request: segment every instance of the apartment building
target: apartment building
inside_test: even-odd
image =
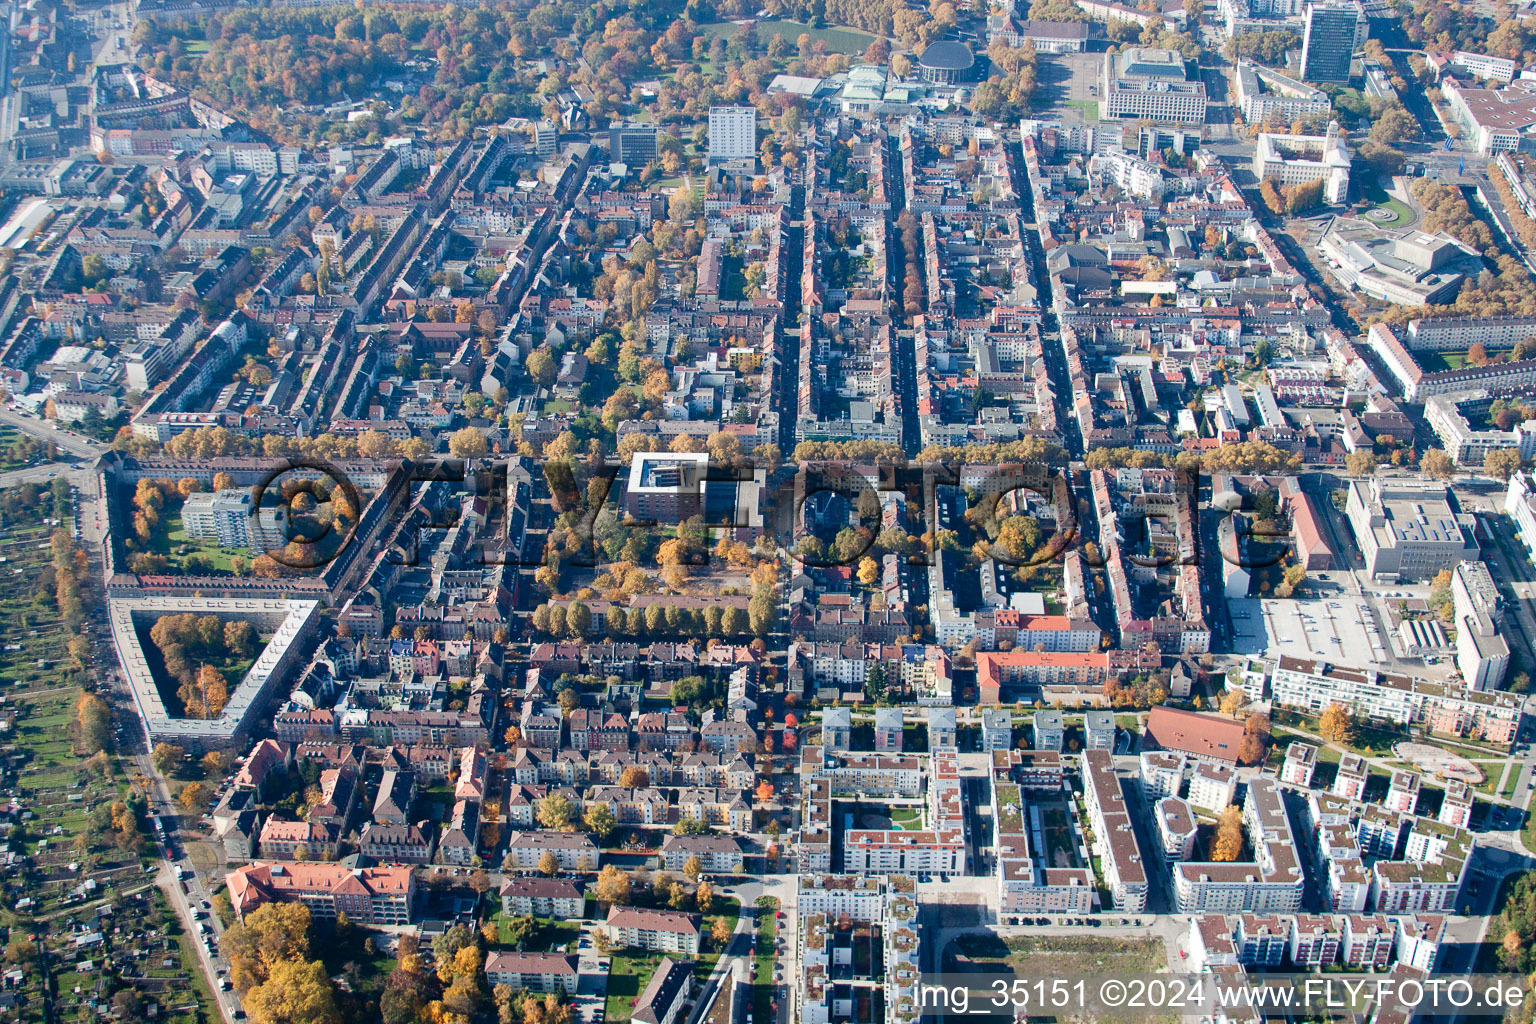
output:
[[[1341,756],[1331,792],[1335,795],[1347,800],[1362,800],[1369,774],[1364,759],[1358,755],[1344,752]]]
[[[512,877],[504,880],[499,891],[503,913],[507,915],[544,917],[565,920],[577,920],[584,916],[584,898],[579,884],[574,879],[562,878]]]
[[[487,982],[492,986],[503,985],[532,992],[576,994],[578,982],[577,958],[573,955],[557,953],[493,952],[486,958],[484,966]]]
[[[1440,810],[1437,812],[1436,819],[1443,824],[1462,829],[1469,829],[1474,803],[1471,787],[1465,782],[1452,780],[1447,783]]]
[[[1460,562],[1452,574],[1453,620],[1457,629],[1456,648],[1457,666],[1468,686],[1478,690],[1489,691],[1499,689],[1505,677],[1510,659],[1510,648],[1501,633],[1503,611],[1499,593],[1485,562]]]
[[[1080,754],[1084,783],[1084,798],[1092,828],[1094,853],[1100,857],[1105,880],[1115,908],[1130,913],[1140,913],[1145,909],[1148,884],[1146,868],[1125,801],[1121,781],[1115,773],[1111,753],[1101,750],[1089,750]]]
[[[1143,751],[1139,756],[1139,767],[1144,795],[1149,802],[1155,802],[1163,798],[1180,796],[1182,788],[1186,759],[1183,754],[1175,752]]]
[[[604,926],[608,938],[612,946],[680,954],[696,957],[700,950],[699,915],[666,910],[613,906],[609,910]]]
[[[1259,913],[1292,912],[1299,908],[1303,889],[1303,878],[1291,829],[1277,783],[1259,775],[1251,779],[1243,808],[1243,821],[1256,859],[1252,862],[1181,863],[1174,866],[1174,886],[1177,906],[1180,913],[1233,912],[1245,911]]]
[[[1176,797],[1165,797],[1157,802],[1154,809],[1154,815],[1164,858],[1170,863],[1189,859],[1193,856],[1197,830],[1196,822],[1189,804]]]
[[[188,536],[230,548],[246,548],[260,553],[282,547],[287,543],[287,519],[285,510],[276,507],[255,509],[250,489],[229,488],[214,492],[196,492],[187,497],[182,508],[183,527]]]
[[[279,860],[302,860],[325,861],[335,857],[339,832],[335,825],[304,821],[286,821],[270,816],[263,825],[258,841],[259,856]]]
[[[1237,780],[1237,772],[1229,766],[1197,761],[1191,774],[1188,797],[1192,806],[1218,814],[1234,802]]]
[[[1413,820],[1402,861],[1377,860],[1372,866],[1371,906],[1379,913],[1392,914],[1415,913],[1453,913],[1457,906],[1457,900],[1470,860],[1472,845],[1471,835],[1464,830],[1426,818],[1420,817]]]
[[[1343,946],[1343,928],[1341,919],[1332,915],[1297,914],[1293,919],[1288,955],[1293,965],[1300,970],[1316,970],[1337,962]]]
[[[1511,477],[1506,495],[1506,509],[1515,525],[1517,534],[1532,561],[1536,561],[1536,477],[1521,470]]]
[[[1287,747],[1280,775],[1281,781],[1294,785],[1310,789],[1316,768],[1318,750],[1316,746],[1293,741]]]
[[[360,924],[402,926],[413,922],[416,892],[413,870],[407,867],[348,868],[340,864],[297,862],[260,862],[234,869],[225,876],[233,909],[240,918],[267,902],[302,902],[317,919],[334,920],[341,912]]]
[[[1363,718],[1394,725],[1423,725],[1429,732],[1476,739],[1508,747],[1515,741],[1522,715],[1520,701],[1509,693],[1471,689],[1458,685],[1441,684],[1394,673],[1343,668],[1322,662],[1282,656],[1277,662],[1271,677],[1271,697],[1277,706],[1292,708],[1316,715],[1335,702]]]
[[[598,847],[588,834],[539,830],[516,832],[508,843],[508,854],[517,870],[535,871],[544,853],[549,852],[554,854],[562,871],[585,873],[597,870],[599,855]]]
[[[665,869],[671,872],[681,872],[690,858],[697,857],[706,872],[719,875],[742,873],[744,866],[744,851],[739,841],[733,837],[725,835],[684,836],[672,835],[664,840],[661,849],[661,858]]]

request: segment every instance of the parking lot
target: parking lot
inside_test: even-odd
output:
[[[1280,656],[1325,660],[1332,664],[1364,668],[1390,660],[1380,628],[1366,603],[1354,596],[1342,595],[1307,600],[1269,598],[1231,600],[1229,604],[1233,627],[1233,651],[1239,654]]]
[[[1105,54],[1100,53],[1067,53],[1063,54],[1040,54],[1037,66],[1037,87],[1032,100],[1037,111],[1054,113],[1069,122],[1077,119],[1095,120],[1088,116],[1101,98],[1098,94]]]

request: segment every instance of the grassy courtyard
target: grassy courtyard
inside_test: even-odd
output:
[[[756,23],[755,30],[759,39],[765,44],[776,35],[781,36],[794,48],[802,34],[809,35],[813,43],[824,42],[828,51],[851,54],[862,53],[877,38],[873,35],[853,28],[841,27],[812,28],[806,24],[785,20],[764,20]],[[701,33],[712,38],[718,36],[728,39],[741,30],[741,26],[728,22],[700,25]]]

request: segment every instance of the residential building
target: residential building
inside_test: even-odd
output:
[[[1173,869],[1176,904],[1180,913],[1230,912],[1289,913],[1299,910],[1304,883],[1295,841],[1277,782],[1261,775],[1250,778],[1243,807],[1243,821],[1255,859],[1250,862],[1180,862]]]
[[[1189,804],[1176,797],[1166,797],[1155,804],[1154,815],[1164,857],[1170,863],[1190,859],[1193,855],[1197,831],[1195,819]]]
[[[1456,684],[1443,684],[1373,669],[1359,670],[1342,668],[1322,662],[1281,656],[1271,676],[1273,704],[1317,715],[1334,703],[1365,719],[1402,726],[1421,725],[1429,732],[1476,739],[1506,747],[1512,745],[1518,733],[1522,714],[1520,700],[1505,692],[1475,690]]]
[[[230,548],[245,548],[261,553],[282,547],[288,543],[286,511],[277,507],[255,508],[251,489],[229,488],[215,492],[194,492],[185,499],[181,511],[183,527],[188,536]]]
[[[578,957],[562,953],[542,952],[531,953],[496,951],[486,957],[484,967],[487,982],[492,986],[506,985],[511,988],[534,992],[576,994],[578,982]]]
[[[1145,797],[1150,804],[1166,797],[1177,797],[1181,793],[1186,760],[1183,754],[1175,752],[1143,751],[1139,756],[1140,776]]]
[[[1084,715],[1085,749],[1094,749],[1113,750],[1115,745],[1116,727],[1114,713],[1104,710],[1087,710]]]
[[[1033,749],[1060,752],[1065,748],[1065,729],[1063,712],[1052,709],[1042,709],[1035,712],[1032,725],[1033,739]],[[994,732],[998,745],[986,746],[986,749],[1005,749],[1011,745],[1011,716],[1005,709],[989,713],[1001,716],[998,722],[999,728]],[[1000,728],[1004,721],[1008,724],[1006,729]],[[982,724],[986,724],[985,714]]]
[[[1474,803],[1471,787],[1466,782],[1452,780],[1447,783],[1440,810],[1437,815],[1437,821],[1461,829],[1469,829]]]
[[[631,1010],[630,1019],[638,1024],[675,1024],[686,1005],[693,988],[694,964],[687,960],[676,960],[669,956],[662,958],[646,987],[641,993]]]
[[[416,893],[413,869],[405,867],[348,868],[340,864],[300,862],[259,862],[233,870],[225,877],[232,905],[239,918],[267,902],[302,902],[316,919],[333,920],[342,912],[358,924],[402,926],[413,923]]]
[[[1310,788],[1316,767],[1318,749],[1314,745],[1292,741],[1287,747],[1280,775],[1281,780],[1287,783],[1305,788]]]
[[[553,853],[562,871],[586,873],[597,871],[600,850],[590,836],[584,833],[569,833],[553,831],[522,831],[514,834],[508,844],[508,854],[517,870],[535,871],[544,853]]]
[[[700,950],[699,915],[666,910],[613,906],[609,910],[604,927],[610,943],[616,947],[684,954],[696,957]]]
[[[756,125],[757,110],[749,106],[712,106],[709,111],[708,126],[708,162],[712,164],[741,160],[754,160],[757,156]]]
[[[1014,715],[1005,708],[987,708],[982,710],[982,751],[1004,751],[1014,745]],[[1061,712],[1045,712],[1055,715],[1054,724],[1060,727],[1061,719]],[[1051,728],[1049,716],[1046,720],[1046,729]]]
[[[956,748],[957,744],[957,727],[955,710],[951,707],[929,707],[926,712],[928,727],[929,750]]]
[[[388,825],[371,822],[364,825],[360,834],[359,852],[375,864],[426,864],[431,861],[434,850],[434,841],[420,825]]]
[[[875,712],[874,727],[874,750],[900,752],[903,745],[904,717],[901,708],[877,708]]]
[[[831,707],[822,711],[822,745],[829,751],[846,751],[852,747],[852,719],[850,709],[841,707]]]
[[[1347,800],[1359,800],[1363,799],[1365,785],[1368,779],[1368,772],[1364,759],[1358,755],[1344,752],[1341,756],[1331,792]]]
[[[672,872],[682,872],[689,859],[697,857],[706,873],[717,875],[742,874],[744,867],[744,850],[740,842],[732,836],[711,834],[700,836],[688,836],[670,835],[663,841],[661,849],[661,861],[666,870]]]
[[[1214,813],[1219,813],[1234,802],[1237,779],[1236,770],[1230,766],[1197,761],[1191,774],[1188,799],[1192,806]]]
[[[585,900],[578,882],[568,878],[509,877],[503,881],[499,893],[503,913],[510,916],[531,916],[565,920],[577,920],[583,918]]]
[[[1115,908],[1128,913],[1141,913],[1145,908],[1148,884],[1146,868],[1125,801],[1121,781],[1114,771],[1112,756],[1108,751],[1082,751],[1081,759],[1084,782],[1084,798],[1092,828],[1094,853],[1100,857],[1105,881]]]
[[[1406,815],[1413,815],[1416,810],[1420,786],[1420,778],[1417,774],[1402,770],[1394,770],[1391,776],[1388,793],[1383,802],[1384,808]]]
[[[1485,563],[1465,561],[1457,564],[1452,575],[1453,619],[1456,629],[1457,666],[1468,686],[1478,690],[1498,690],[1503,682],[1510,659],[1510,648],[1501,633],[1503,617],[1499,592]]]

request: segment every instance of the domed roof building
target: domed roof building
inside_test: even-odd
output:
[[[917,64],[923,79],[934,84],[953,84],[969,81],[975,70],[976,59],[968,44],[956,41],[939,41],[931,44],[924,50]]]

